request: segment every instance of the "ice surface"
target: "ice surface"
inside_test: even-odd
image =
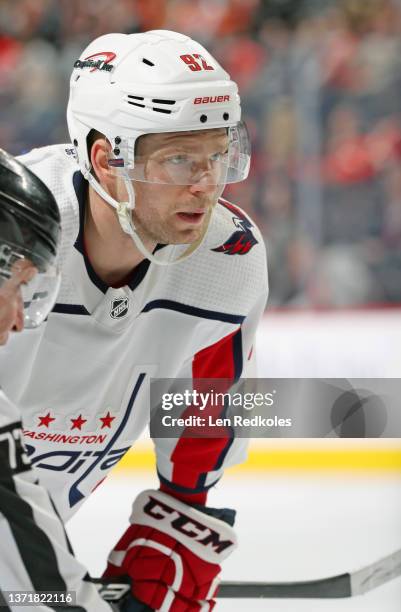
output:
[[[225,562],[223,579],[280,581],[305,580],[341,573],[362,567],[401,547],[401,476],[367,476],[299,474],[283,475],[267,473],[250,476],[226,476],[209,495],[209,505],[235,507],[238,511],[237,528],[240,539],[239,549]],[[132,500],[142,489],[158,486],[152,475],[133,473],[129,476],[111,476],[95,492],[67,526],[77,555],[88,567],[92,575],[99,575],[104,567],[107,553],[127,526]],[[343,600],[220,600],[217,610],[238,612],[247,610],[281,612],[357,612],[401,612],[401,577],[361,597]]]

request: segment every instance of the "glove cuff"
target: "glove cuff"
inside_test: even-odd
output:
[[[203,513],[220,520],[223,521],[230,526],[233,527],[235,523],[236,513],[235,509],[225,508],[212,508],[199,504],[193,503],[189,506]]]

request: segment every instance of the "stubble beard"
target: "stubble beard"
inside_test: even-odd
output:
[[[210,214],[206,214],[201,226],[193,229],[179,230],[172,227],[167,227],[166,222],[161,221],[156,221],[149,219],[140,219],[134,210],[133,215],[134,224],[140,237],[145,244],[149,243],[154,246],[157,244],[174,245],[185,244],[192,244],[201,239],[205,232],[209,222]],[[212,205],[209,209],[210,211],[213,207]]]

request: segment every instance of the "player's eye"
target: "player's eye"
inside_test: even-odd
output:
[[[178,155],[171,156],[166,159],[166,162],[174,165],[178,165],[183,164],[188,162],[188,156],[183,154],[176,154]]]
[[[210,160],[213,162],[220,161],[224,161],[228,153],[228,151],[223,152],[219,151],[210,156]]]

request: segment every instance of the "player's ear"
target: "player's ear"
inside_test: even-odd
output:
[[[90,154],[92,169],[95,175],[101,184],[107,184],[110,180],[110,171],[108,163],[108,158],[111,151],[111,146],[105,137],[99,137],[92,143]]]

